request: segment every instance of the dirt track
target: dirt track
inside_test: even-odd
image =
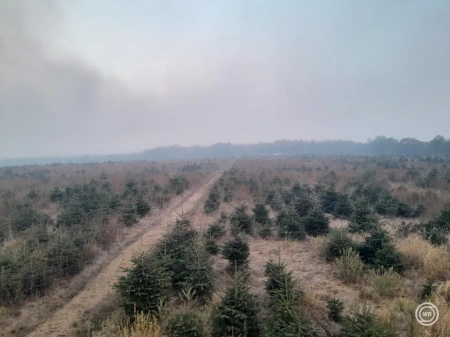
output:
[[[110,293],[115,291],[112,287],[119,275],[123,274],[123,268],[130,267],[133,254],[138,251],[147,250],[165,233],[181,212],[187,213],[195,209],[202,197],[207,193],[214,182],[222,175],[220,173],[198,189],[187,199],[182,203],[173,206],[164,212],[160,221],[146,230],[141,237],[123,249],[117,256],[101,269],[101,271],[88,283],[84,289],[74,296],[71,300],[58,310],[49,318],[28,335],[30,337],[70,336],[73,330],[73,324],[82,318],[84,313],[92,309],[104,300]]]

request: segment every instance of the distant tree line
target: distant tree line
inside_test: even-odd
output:
[[[415,156],[450,156],[450,140],[438,135],[430,141],[421,141],[414,138],[404,138],[400,140],[379,136],[366,142],[358,142],[342,140],[309,141],[299,140],[281,140],[270,143],[244,144],[219,143],[208,146],[193,146],[185,147],[177,145],[153,148],[136,154],[97,155],[91,156],[32,158],[0,159],[0,166],[31,165],[39,165],[61,163],[81,163],[127,161],[156,160],[190,159],[244,157],[249,156],[260,156],[278,154],[285,156],[308,155],[392,155]]]

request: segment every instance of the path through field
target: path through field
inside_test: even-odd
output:
[[[176,219],[181,212],[187,213],[195,209],[199,202],[208,192],[211,186],[220,176],[220,174],[214,177],[196,191],[184,202],[169,209],[159,221],[148,229],[140,238],[123,249],[118,256],[105,266],[102,269],[86,286],[67,303],[27,336],[31,337],[70,336],[73,330],[73,324],[81,319],[84,313],[92,309],[103,301],[110,293],[114,292],[113,285],[119,276],[123,274],[123,268],[131,267],[131,259],[134,253],[138,251],[147,250],[160,239],[163,234],[166,233],[169,227]]]

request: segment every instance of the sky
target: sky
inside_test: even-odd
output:
[[[350,0],[110,0],[0,0],[0,158],[127,153],[165,145],[207,145],[218,142],[246,143],[267,142],[282,139],[340,139],[362,141],[381,135],[397,138],[412,137],[422,140],[430,140],[439,134],[449,138],[450,112],[450,0],[382,0],[372,1]]]

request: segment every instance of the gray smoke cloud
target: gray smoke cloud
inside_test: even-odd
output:
[[[12,156],[65,154],[101,152],[105,149],[112,151],[114,146],[104,146],[107,142],[127,143],[127,136],[123,133],[135,128],[138,133],[142,127],[136,115],[137,111],[146,109],[151,103],[151,99],[136,97],[117,82],[76,57],[58,58],[51,55],[53,41],[62,25],[62,15],[55,2],[12,1],[1,2],[0,11],[1,15],[0,56],[1,70],[0,93],[0,132],[2,140],[0,150],[1,156]]]
[[[58,41],[69,38],[65,30],[67,18],[76,2],[70,1],[63,6],[57,1],[0,0],[0,157],[118,153],[141,150],[155,146],[173,144],[189,145],[213,143],[219,141],[244,142],[272,141],[278,139],[346,139],[363,140],[380,135],[393,136],[399,138],[410,136],[425,140],[431,139],[437,134],[446,134],[450,120],[450,11],[447,1],[380,1],[372,2],[348,1],[314,4],[279,1],[279,14],[270,2],[243,2],[231,1],[227,13],[214,13],[222,16],[223,27],[212,28],[208,38],[197,36],[199,30],[191,29],[197,17],[190,12],[185,20],[178,20],[189,6],[174,1],[164,7],[164,32],[154,40],[160,42],[148,56],[148,64],[142,61],[142,81],[125,80],[117,73],[98,66],[75,51],[71,54],[59,52]],[[159,60],[159,78],[153,82],[147,79],[152,74],[144,70],[154,60]],[[214,5],[191,1],[196,10],[212,10]]]

